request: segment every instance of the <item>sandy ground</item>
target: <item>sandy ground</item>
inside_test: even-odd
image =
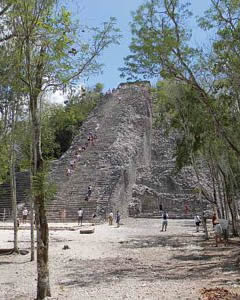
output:
[[[239,266],[236,262],[239,252],[239,243],[235,241],[227,246],[214,247],[213,239],[207,242],[203,242],[203,233],[195,233],[193,221],[189,220],[169,220],[168,232],[160,232],[161,221],[154,219],[126,219],[120,228],[103,224],[95,227],[95,233],[87,235],[79,234],[79,227],[74,224],[65,225],[73,230],[50,230],[50,248],[49,255],[52,299],[87,299],[157,299],[166,300],[185,299],[194,300],[200,299],[200,290],[204,287],[226,287],[237,291],[240,282],[239,271]],[[0,300],[7,300],[15,299],[20,300],[34,299],[36,295],[36,262],[30,262],[30,254],[26,255],[18,255],[0,256]],[[2,222],[0,228],[0,248],[12,248],[13,230],[1,230]],[[30,230],[19,230],[19,245],[21,249],[30,249]],[[64,245],[68,245],[70,249],[63,250]]]

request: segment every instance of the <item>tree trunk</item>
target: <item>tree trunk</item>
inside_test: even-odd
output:
[[[217,171],[216,176],[218,191],[218,197],[220,205],[222,218],[223,218],[227,219],[226,215],[227,217],[226,212],[224,206],[224,201],[222,193],[222,190],[224,189],[223,185],[221,189],[221,181],[219,179],[220,174]]]
[[[238,206],[237,199],[234,198],[233,200],[234,204],[235,220],[235,225],[236,233],[239,238],[240,235],[239,220],[238,208],[237,208]]]
[[[228,205],[232,220],[232,230],[233,236],[238,236],[237,224],[236,219],[235,211],[233,207],[232,206],[232,202],[229,198],[228,201]]]
[[[39,300],[51,295],[50,290],[49,272],[48,265],[48,258],[49,236],[45,205],[44,188],[41,180],[43,175],[44,167],[43,161],[41,153],[41,144],[40,127],[38,111],[38,98],[39,94],[35,94],[30,97],[30,107],[32,123],[33,142],[32,147],[33,163],[33,175],[35,178],[35,184],[38,184],[34,188],[35,196],[34,194],[35,202],[36,215],[37,239],[37,271],[38,275],[37,290],[37,299]]]
[[[11,188],[12,208],[12,213],[14,228],[14,252],[18,253],[19,252],[18,247],[18,231],[17,212],[17,207],[16,188],[16,175],[15,171],[16,159],[14,144],[15,144],[15,137],[14,139],[15,133],[15,106],[13,103],[12,112],[11,124],[12,129],[11,134],[11,150],[10,157],[11,155],[10,162],[10,180]]]
[[[229,179],[225,177],[226,194],[227,202],[229,209],[232,221],[232,231],[234,236],[238,236],[237,223],[237,213],[235,209],[233,197],[234,197],[232,191],[232,187],[231,183]]]
[[[199,193],[199,197],[201,208],[201,217],[203,225],[205,236],[205,240],[208,240],[209,238],[207,224],[205,215],[204,211],[204,207],[203,203],[202,194],[201,187],[199,187],[200,189]]]
[[[202,197],[202,186],[201,186],[199,174],[197,168],[193,154],[191,154],[191,162],[197,178],[199,191],[199,199],[201,210],[201,217],[203,224],[204,231],[205,235],[205,239],[208,240],[209,238],[207,226],[206,219],[204,211],[204,205]]]
[[[238,217],[237,212],[235,205],[233,189],[232,182],[230,180],[232,179],[229,179],[228,187],[227,191],[227,195],[228,205],[230,212],[232,220],[232,225],[233,235],[235,236],[239,236],[237,222]]]
[[[30,232],[31,240],[31,261],[34,261],[35,259],[35,244],[34,227],[34,223],[35,219],[34,212],[34,208],[33,189],[33,172],[34,172],[33,168],[32,168],[34,164],[32,163],[33,161],[33,152],[32,141],[31,139],[30,146],[30,206],[31,224],[31,234]],[[31,129],[32,137],[34,137],[32,127],[31,116],[29,113],[29,128]]]
[[[218,166],[218,168],[220,172],[220,179],[222,188],[223,196],[223,202],[225,214],[226,219],[229,220],[230,218],[228,203],[227,199],[228,199],[227,191],[227,187],[226,176],[224,172],[220,166]]]
[[[31,226],[31,257],[31,261],[34,261],[35,259],[35,244],[34,227],[34,218],[35,220],[34,213],[34,204],[33,200],[32,183],[32,171],[30,171],[30,208]]]
[[[16,183],[15,164],[15,157],[14,142],[12,139],[11,152],[10,169],[11,187],[12,208],[12,213],[14,228],[14,252],[18,253],[19,252],[18,247],[18,231],[17,212],[17,208],[16,189]]]
[[[37,234],[37,262],[38,276],[37,295],[37,299],[43,299],[48,296],[51,296],[50,289],[49,275],[48,262],[48,254],[49,238],[48,225],[46,215],[45,206],[41,196],[37,196],[35,200],[36,200],[36,212]]]

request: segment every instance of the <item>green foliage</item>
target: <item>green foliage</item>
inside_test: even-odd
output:
[[[30,161],[31,157],[30,153],[31,137],[30,125],[29,120],[19,120],[16,125],[15,140],[16,147],[17,153],[17,159],[16,163],[17,167],[20,171],[24,170],[28,170],[30,167]]]
[[[95,86],[94,91],[97,93],[101,93],[103,91],[104,87],[105,86],[101,83],[97,83]]]
[[[121,69],[123,75],[132,78],[140,76],[149,77],[161,77],[173,84],[180,83],[180,87],[184,86],[184,98],[184,103],[175,95],[174,90],[170,91],[165,108],[165,114],[161,119],[169,115],[171,119],[170,128],[183,128],[187,136],[179,145],[186,147],[190,140],[191,149],[195,152],[207,141],[205,134],[214,141],[216,145],[224,143],[224,149],[240,157],[239,102],[240,97],[238,84],[239,80],[238,70],[239,66],[240,40],[239,36],[240,12],[239,1],[227,0],[220,1],[212,0],[211,5],[203,18],[198,21],[205,30],[213,28],[217,33],[211,49],[207,52],[199,48],[193,48],[191,41],[191,33],[185,23],[192,14],[189,10],[189,4],[183,4],[178,0],[155,0],[146,2],[133,14],[132,31],[133,37],[130,47],[131,55],[125,58],[125,67]],[[175,100],[174,104],[169,100],[172,96]],[[159,95],[163,100],[165,95]],[[203,127],[206,133],[203,132]]]
[[[9,142],[7,138],[3,138],[2,140],[1,138],[0,149],[0,166],[1,164],[0,171],[0,183],[1,183],[6,180],[7,176],[9,173],[9,153],[10,149]]]
[[[41,197],[47,202],[53,199],[53,198],[56,193],[56,185],[52,184],[48,179],[48,167],[46,166],[45,165],[44,170],[38,171],[36,175],[34,176],[33,177],[33,193],[34,197]]]
[[[75,95],[70,98],[66,106],[60,105],[49,105],[45,106],[42,118],[42,145],[43,155],[45,159],[59,158],[70,146],[74,137],[79,131],[79,129],[88,116],[90,112],[94,109],[101,96],[100,92],[96,92],[96,87],[94,90],[85,92],[83,96],[79,95]]]
[[[74,23],[69,12],[64,8],[58,8],[56,0],[7,0],[3,3],[11,4],[5,12],[0,11],[0,17],[4,14],[4,18],[0,20],[0,29],[5,30],[10,33],[11,39],[0,37],[0,42],[6,42],[0,54],[4,54],[4,59],[0,59],[0,63],[5,60],[9,64],[4,66],[3,79],[7,78],[7,72],[11,77],[7,84],[17,92],[28,96],[28,111],[22,120],[26,120],[29,112],[31,116],[31,160],[33,179],[33,193],[37,207],[37,216],[36,221],[40,234],[37,235],[38,243],[38,269],[37,298],[42,299],[46,296],[50,296],[49,274],[48,269],[48,232],[44,202],[52,193],[47,185],[41,148],[41,99],[44,92],[48,89],[58,89],[63,88],[71,82],[79,80],[80,76],[89,75],[100,70],[101,65],[97,61],[103,50],[113,43],[119,43],[119,32],[113,19],[103,24],[102,28],[94,28],[92,40],[88,36],[84,39],[80,33],[80,27]],[[45,130],[46,156],[52,156],[55,141],[53,141],[54,132]],[[77,123],[75,110],[71,110],[70,119]]]
[[[188,8],[189,4],[182,4],[177,0],[166,0],[164,1],[154,0],[152,1],[146,1],[133,15],[133,19],[131,26],[133,36],[130,48],[132,54],[125,58],[125,67],[121,68],[122,76],[129,76],[129,78],[135,78],[139,75],[144,78],[159,77],[160,75],[164,78],[167,79],[182,75],[186,63],[190,67],[195,65],[195,61],[192,59],[194,55],[197,55],[197,50],[188,45],[187,43],[191,36],[191,32],[186,25],[183,20],[186,20],[192,15]],[[185,76],[188,77],[191,75],[186,72]]]
[[[70,12],[64,7],[56,6],[56,0],[3,0],[2,4],[8,7],[1,16],[1,22],[0,27],[8,26],[9,32],[13,38],[2,41],[0,36],[0,89],[12,90],[27,95],[28,104],[32,112],[40,106],[33,103],[33,99],[38,102],[46,90],[53,90],[62,89],[75,84],[84,76],[88,76],[101,70],[101,65],[97,60],[103,51],[113,43],[119,44],[120,33],[116,25],[116,21],[113,17],[98,27],[89,28],[72,19]],[[95,87],[95,96],[91,95],[89,101],[79,101],[80,97],[75,97],[76,104],[72,98],[66,109],[55,109],[57,119],[52,111],[42,116],[42,140],[43,154],[45,158],[59,157],[63,152],[67,150],[79,126],[93,108],[103,87],[101,83]],[[22,160],[18,162],[23,169],[29,164],[30,154],[30,129],[27,125],[28,111],[21,118],[22,122],[18,132],[22,139],[17,141],[22,151]],[[2,101],[0,92],[0,110]]]
[[[208,120],[206,111],[201,106],[200,95],[190,86],[171,81],[163,81],[158,83],[155,92],[155,100],[154,104],[155,116],[155,125],[162,127],[168,132],[172,131],[177,133],[176,158],[177,169],[181,169],[185,165],[191,164],[191,155],[197,155],[202,151],[207,139],[211,136],[212,123],[210,118]]]

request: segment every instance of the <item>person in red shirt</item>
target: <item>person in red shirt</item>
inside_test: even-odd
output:
[[[213,229],[214,227],[215,226],[217,222],[217,218],[216,213],[213,213],[212,220]]]

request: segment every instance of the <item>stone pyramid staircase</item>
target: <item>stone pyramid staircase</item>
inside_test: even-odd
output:
[[[149,119],[149,116],[145,116],[146,112],[146,98],[143,94],[143,89],[126,85],[103,97],[100,102],[83,125],[78,136],[76,136],[70,148],[59,160],[54,162],[52,166],[51,177],[57,188],[57,193],[54,199],[48,203],[48,219],[51,221],[61,221],[64,209],[66,213],[66,221],[77,220],[77,212],[80,207],[84,209],[84,219],[91,219],[93,214],[105,216],[112,209],[118,209],[122,208],[121,198],[126,197],[126,193],[121,193],[123,177],[131,161],[138,150],[139,145],[133,140],[136,138],[141,139],[136,132],[136,127],[139,134],[143,136],[145,124],[137,124],[142,122],[141,116],[145,119]],[[86,150],[81,153],[81,158],[76,164],[73,172],[71,176],[66,176],[66,170],[70,165],[70,161],[76,158],[76,150],[87,142],[88,132],[98,135],[94,145],[90,143]],[[85,201],[88,185],[92,185],[92,193],[88,201]],[[119,207],[117,202],[112,201],[115,193],[119,199]],[[128,139],[132,140],[133,145],[129,146]],[[138,112],[142,108],[143,112]],[[136,125],[132,122],[136,120]],[[146,88],[146,94],[149,87]],[[126,201],[125,206],[129,204]]]
[[[18,204],[21,203],[24,205],[28,206],[29,200],[28,202],[29,195],[30,181],[29,172],[17,172],[16,175],[16,187],[17,193],[16,195]],[[10,184],[7,182],[0,185],[0,221],[4,219],[7,219],[11,217],[12,209],[11,189]],[[21,214],[21,212],[18,213]]]

